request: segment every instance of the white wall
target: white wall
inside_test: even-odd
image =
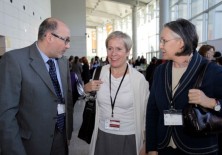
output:
[[[31,44],[35,41],[37,40],[38,28],[41,22],[46,18],[50,17],[51,15],[51,4],[50,0],[12,0],[12,4],[9,0],[0,0],[0,36],[4,36],[5,37],[6,47],[6,51],[27,46]],[[25,7],[25,9],[22,8]]]
[[[51,0],[52,17],[58,18],[59,19],[65,22],[69,27],[71,31],[71,40],[70,44],[71,46],[69,50],[68,49],[66,53],[65,54],[68,58],[70,55],[82,57],[80,56],[86,56],[86,7],[85,0]]]

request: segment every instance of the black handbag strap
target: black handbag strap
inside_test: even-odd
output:
[[[95,71],[95,74],[93,78],[94,80],[98,80],[99,78],[102,67],[103,66],[98,66]]]
[[[194,88],[200,88],[202,84],[203,78],[205,74],[207,68],[210,62],[208,60],[208,62],[202,65],[198,73],[199,74],[197,78],[197,80],[194,86]]]
[[[95,69],[95,73],[93,77],[93,80],[99,80],[100,74],[102,67],[103,66],[99,66]],[[94,92],[90,92],[90,95],[94,97],[96,96],[96,91],[92,91]]]

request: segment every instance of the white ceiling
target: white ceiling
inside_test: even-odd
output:
[[[145,6],[149,2],[152,0],[86,0],[86,24],[88,28],[93,28],[97,26],[100,26],[115,19],[119,19],[123,18],[128,15],[132,12],[131,7],[137,5],[138,7]]]

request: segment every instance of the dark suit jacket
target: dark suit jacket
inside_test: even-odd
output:
[[[170,106],[171,95],[172,73],[172,61],[169,61],[164,64],[158,66],[155,72],[153,82],[147,108],[146,125],[146,147],[147,151],[157,151],[166,147],[169,143],[171,136],[178,148],[189,154],[195,153],[196,154],[217,152],[217,135],[205,135],[203,136],[191,135],[185,132],[182,126],[164,126],[164,121],[163,110],[169,110]],[[207,60],[203,58],[195,51],[192,59],[187,69],[183,75],[180,80],[180,84],[176,91],[174,95],[173,102],[175,109],[182,110],[188,103],[188,92],[193,86],[196,81],[199,67],[204,64]],[[213,98],[219,99],[222,104],[222,67],[218,66],[214,63],[211,63],[208,68],[205,74],[201,88],[200,88],[208,97]]]
[[[0,142],[3,155],[49,155],[53,139],[56,121],[58,100],[51,81],[50,77],[43,60],[37,48],[35,43],[31,45],[31,46],[5,53],[0,62]],[[64,96],[66,107],[66,128],[67,138],[71,140],[71,136],[73,128],[73,111],[70,82],[69,66],[66,58],[62,57],[58,61]]]

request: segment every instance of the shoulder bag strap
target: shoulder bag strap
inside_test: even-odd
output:
[[[93,79],[94,80],[99,80],[100,74],[102,67],[103,66],[99,66],[95,69],[95,73]],[[95,97],[96,95],[96,91],[92,91],[94,92],[90,92],[90,95]]]
[[[200,69],[199,72],[196,72],[199,74],[197,78],[197,80],[194,86],[194,88],[199,88],[202,84],[203,78],[205,74],[207,68],[210,62],[206,62],[208,63],[203,64]]]
[[[93,78],[95,80],[99,80],[100,73],[102,68],[102,66],[98,66],[95,71],[95,74]]]

